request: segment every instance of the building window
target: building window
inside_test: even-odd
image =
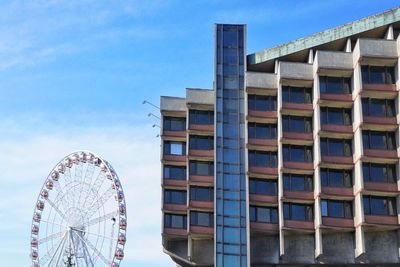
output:
[[[207,201],[209,202],[214,200],[214,191],[212,187],[207,187],[191,186],[190,189],[190,199],[196,201]]]
[[[248,108],[249,110],[258,111],[276,111],[277,107],[277,105],[276,96],[272,96],[252,95],[248,95]]]
[[[352,206],[352,202],[350,201],[329,200],[321,200],[321,213],[322,217],[326,217],[345,218],[353,218]]]
[[[286,116],[282,116],[283,122],[283,131],[286,132],[292,132],[307,133],[311,133],[312,131],[312,118],[310,117],[287,116]]]
[[[308,104],[312,102],[312,88],[296,87],[286,86],[282,86],[282,95],[283,93],[282,100],[283,102],[298,103],[304,104]]]
[[[396,201],[396,197],[385,197],[367,196],[363,196],[363,198],[364,214],[369,215],[386,215],[393,216],[397,215]]]
[[[283,177],[283,186],[285,191],[306,191],[308,192],[313,191],[313,180],[312,176],[303,175],[289,174],[284,174]]]
[[[283,157],[284,161],[301,162],[311,162],[313,161],[312,152],[312,147],[308,146],[288,145],[283,145]]]
[[[186,204],[186,191],[170,190],[164,190],[164,203],[167,204]]]
[[[189,110],[189,122],[190,124],[209,125],[213,125],[214,123],[214,113],[213,111],[193,110]]]
[[[311,221],[313,220],[313,206],[311,205],[302,204],[288,203],[284,203],[284,219],[287,220]]]
[[[370,66],[366,65],[368,66],[363,66],[361,67],[362,77],[362,82],[366,84],[394,84],[395,80],[394,67],[390,67],[386,66],[385,67],[379,66]]]
[[[164,155],[180,155],[178,156],[185,155],[186,153],[186,144],[182,142],[164,141]]]
[[[186,229],[187,227],[187,216],[185,215],[171,214],[168,213],[164,214],[164,226],[165,228],[169,228]]]
[[[347,170],[333,169],[321,169],[320,172],[321,181],[321,185],[324,187],[348,187],[346,188],[352,187],[352,171]]]
[[[344,125],[351,125],[352,120],[351,117],[352,117],[350,109],[345,109],[326,107],[321,107],[321,124],[327,125],[325,124]]]
[[[362,100],[362,104],[363,116],[380,117],[395,117],[396,113],[395,108],[395,104],[394,100],[390,99],[379,99],[363,98]]]
[[[186,129],[186,118],[172,117],[164,117],[163,120],[163,130],[166,131],[185,131]]]
[[[189,166],[189,171],[190,175],[209,176],[213,176],[214,174],[214,164],[213,162],[203,161],[190,161]]]
[[[255,178],[250,178],[249,183],[249,193],[252,194],[263,195],[267,195],[276,196],[277,194],[277,181],[273,180],[267,180]]]
[[[248,125],[248,138],[261,139],[276,139],[277,133],[277,125],[275,124],[271,124],[253,123],[249,122]]]
[[[253,151],[249,151],[249,166],[258,167],[277,167],[277,153],[275,152],[269,152]]]
[[[214,214],[212,213],[205,212],[191,211],[190,214],[190,225],[194,226],[213,227],[214,225]]]
[[[396,165],[394,164],[381,164],[367,163],[363,163],[363,177],[364,181],[375,182],[394,183],[396,180]]]
[[[250,222],[266,223],[270,223],[274,224],[278,223],[278,213],[277,208],[262,207],[254,206],[250,206]]]
[[[363,131],[363,143],[364,149],[372,149],[391,150],[395,150],[396,148],[395,133],[393,132],[389,132],[369,131]]]
[[[189,149],[198,150],[212,150],[214,147],[214,138],[211,136],[193,136],[195,135],[191,136],[190,137]]]
[[[319,80],[320,80],[320,90],[321,94],[350,94],[352,90],[351,89],[351,78],[345,77],[335,77],[321,76]]]
[[[321,139],[321,154],[324,156],[352,156],[352,145],[351,140],[342,139],[322,138]]]
[[[163,170],[164,179],[184,180],[186,179],[186,167],[184,166],[178,166],[168,165],[164,165],[164,172]]]

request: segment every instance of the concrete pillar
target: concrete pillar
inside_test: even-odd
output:
[[[344,50],[349,53],[353,51],[352,50],[351,40],[349,37],[346,41],[345,49]]]
[[[322,255],[323,253],[322,239],[322,235],[321,228],[318,227],[315,232],[315,257],[316,259]]]
[[[313,64],[314,60],[313,51],[313,49],[310,49],[309,52],[308,58],[308,62],[309,64]]]
[[[191,261],[192,261],[193,250],[193,246],[192,237],[190,236],[188,236],[188,260]]]
[[[390,40],[394,40],[394,38],[393,25],[389,25],[389,26],[387,30],[385,35],[385,39]]]

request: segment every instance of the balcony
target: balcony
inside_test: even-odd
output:
[[[190,226],[190,234],[205,236],[213,236],[214,232],[214,227],[196,226]]]
[[[326,217],[322,217],[322,224],[321,226],[325,228],[333,228],[337,230],[341,229],[344,230],[350,230],[354,229],[354,222],[353,218],[344,218]]]
[[[375,225],[381,225],[398,226],[399,224],[398,216],[382,215],[364,215],[364,221],[366,224]]]
[[[314,202],[314,192],[312,191],[289,191],[285,190],[283,193],[283,198],[286,199],[294,200],[301,203],[307,203]]]
[[[268,178],[275,177],[278,175],[278,168],[276,167],[263,167],[253,166],[249,166],[249,172],[251,175],[249,176],[256,176]]]
[[[167,235],[176,236],[187,236],[188,234],[187,229],[175,228],[164,228],[163,234]]]
[[[335,199],[345,199],[350,200],[348,199],[353,199],[354,195],[353,191],[353,187],[334,187],[322,186],[321,189],[321,195],[322,195],[328,199],[332,197]]]
[[[193,208],[201,209],[212,210],[214,207],[214,202],[212,201],[206,201],[190,200],[190,207]]]
[[[322,124],[321,127],[320,137],[336,138],[338,137],[347,138],[351,139],[353,136],[353,129],[351,125],[346,125],[328,124]]]
[[[310,104],[296,103],[283,102],[282,105],[281,111],[283,115],[289,115],[308,116],[312,116],[313,114],[313,107],[311,103]]]
[[[398,57],[397,49],[397,45],[395,40],[378,39],[358,39],[358,40],[355,46],[353,54],[354,58],[354,62],[360,61],[364,64],[394,65],[397,61]]]
[[[189,124],[189,131],[192,132],[197,132],[202,133],[200,132],[206,133],[208,134],[213,133],[214,129],[214,125],[212,124]]]
[[[288,132],[283,132],[283,143],[286,144],[305,145],[312,145],[313,143],[313,135],[312,133],[308,133]]]
[[[388,98],[392,99],[396,97],[397,93],[396,84],[362,84],[362,91],[361,93],[363,97],[382,98]]]
[[[163,186],[178,187],[184,187],[186,188],[187,186],[187,182],[185,178],[185,180],[169,179],[163,179]]]
[[[385,163],[397,163],[398,158],[397,151],[398,150],[391,150],[371,149],[364,149],[364,153],[363,158],[366,162]]]
[[[189,152],[189,157],[193,159],[212,159],[214,156],[214,150],[206,150],[190,149]]]
[[[353,104],[352,95],[350,94],[335,94],[321,93],[319,102],[321,106],[327,106],[341,108],[351,108]]]
[[[278,149],[278,143],[276,139],[263,139],[249,138],[248,141],[248,148],[252,150],[274,151],[277,151]]]
[[[249,109],[247,118],[249,122],[269,123],[276,123],[277,121],[277,112],[275,111],[264,111],[254,110],[250,110]]]
[[[196,175],[190,175],[189,180],[190,184],[205,185],[213,185],[214,181],[214,176],[210,176]]]
[[[352,53],[341,52],[337,51],[324,51],[318,50],[315,57],[314,64],[317,68],[318,75],[324,75],[329,76],[333,75],[338,76],[347,76],[347,75],[351,76],[353,71],[353,62]]]
[[[393,131],[397,129],[398,127],[397,121],[396,117],[381,117],[363,116],[363,119],[362,128],[366,130],[376,130]]]
[[[269,195],[251,194],[249,194],[249,199],[252,204],[269,204],[278,205],[278,198],[277,196]]]
[[[186,163],[186,155],[163,155],[163,160],[166,162],[177,162]]]
[[[313,66],[312,64],[293,62],[288,62],[280,61],[279,64],[278,68],[279,68],[278,72],[281,79],[282,80],[312,81],[313,79]]]
[[[277,224],[266,223],[254,222],[250,222],[250,230],[253,232],[273,233],[274,233],[278,232],[279,228],[279,225]]]
[[[186,99],[187,105],[189,109],[207,109],[212,110],[214,106],[215,93],[214,90],[204,89],[191,88],[187,88],[186,91]]]
[[[284,160],[283,165],[284,172],[291,173],[309,174],[313,174],[314,170],[314,166],[312,162],[297,162],[289,161],[285,161]]]
[[[293,230],[301,232],[310,232],[314,231],[314,222],[312,221],[308,221],[290,220],[284,220],[284,224],[283,228],[289,230]]]
[[[399,192],[397,183],[377,182],[373,182],[367,181],[365,182],[364,183],[364,192],[373,193],[375,193],[375,195],[392,196],[397,196],[400,192]]]
[[[321,167],[328,168],[335,168],[352,169],[353,167],[353,157],[351,156],[334,156],[322,155],[321,158]]]
[[[276,95],[277,93],[277,76],[276,74],[266,73],[261,73],[248,71],[247,73],[246,71],[246,88],[247,92],[251,94],[264,95]]]
[[[164,203],[163,208],[164,211],[181,212],[186,211],[187,209],[187,205],[185,204],[170,204]]]

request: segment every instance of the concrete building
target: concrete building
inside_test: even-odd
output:
[[[186,98],[161,97],[162,131],[161,155],[162,169],[163,211],[162,233],[164,250],[179,266],[259,266],[332,264],[351,265],[400,264],[400,217],[399,140],[400,106],[399,95],[400,85],[398,64],[400,52],[400,8],[389,11],[253,54],[246,55],[246,26],[218,24],[215,28],[215,77],[213,90],[186,89]]]

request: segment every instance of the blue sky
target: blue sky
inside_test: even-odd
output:
[[[87,149],[95,151],[111,162],[121,177],[128,198],[129,230],[126,258],[122,266],[174,266],[167,256],[161,253],[160,220],[159,141],[155,136],[158,131],[150,126],[157,121],[145,116],[154,109],[141,104],[144,99],[158,104],[160,95],[184,96],[186,87],[212,88],[213,74],[213,35],[214,23],[246,23],[248,28],[247,52],[251,53],[395,7],[398,2],[389,0],[365,1],[336,0],[332,1],[199,1],[156,0],[136,1],[102,1],[88,0],[76,1],[56,0],[20,1],[0,1],[0,169],[2,185],[0,191],[3,199],[0,203],[0,253],[3,266],[29,266],[29,229],[34,203],[44,178],[57,161],[74,150]]]

